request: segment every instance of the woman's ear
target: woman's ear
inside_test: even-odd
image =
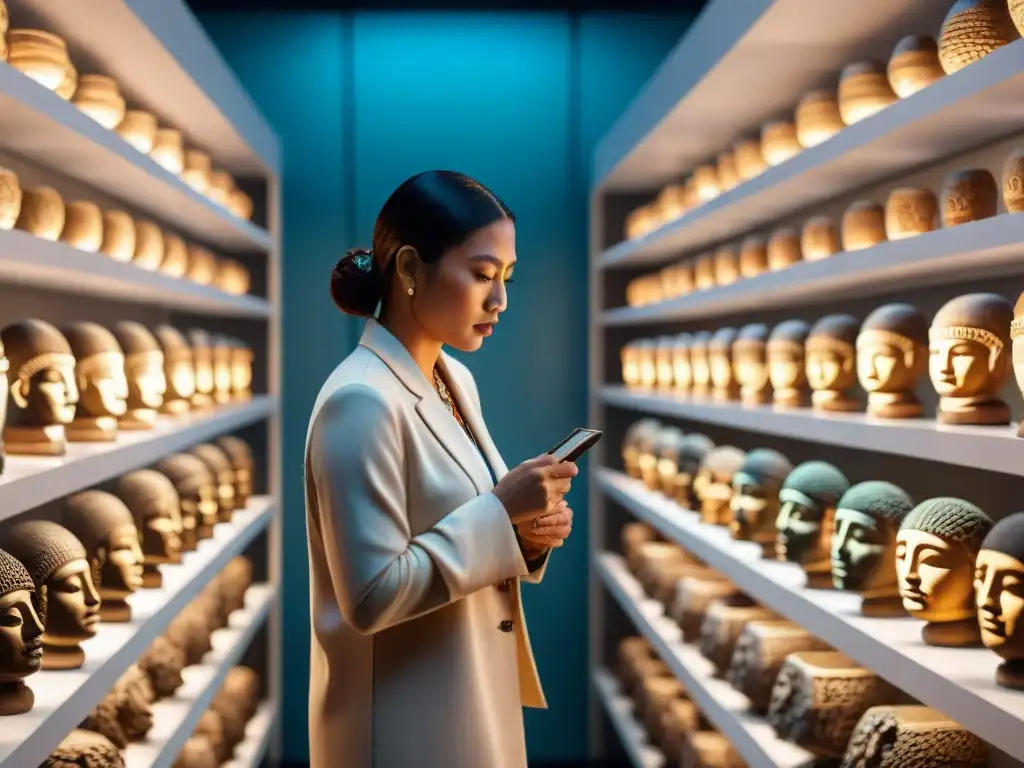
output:
[[[421,264],[418,252],[415,247],[406,245],[401,247],[394,256],[396,272],[405,283],[415,282],[418,275]]]

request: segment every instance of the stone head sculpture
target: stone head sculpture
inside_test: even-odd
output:
[[[656,470],[659,490],[669,496],[673,493],[677,483],[680,444],[684,437],[683,430],[673,426],[666,426],[657,432],[652,445],[656,460]]]
[[[244,737],[245,725],[254,714],[260,700],[260,680],[255,671],[248,667],[240,665],[232,668],[228,673],[222,686],[214,698],[211,708],[221,716],[224,728],[225,740],[231,751]]]
[[[983,644],[1004,659],[996,672],[996,683],[1008,688],[1024,690],[1024,514],[1016,513],[998,521],[986,535],[976,560],[974,580],[977,614]]]
[[[9,361],[4,352],[2,337],[0,337],[0,475],[3,474],[5,458],[2,434],[6,420],[6,416],[9,393],[9,386],[7,377],[9,368]]]
[[[697,433],[690,433],[683,436],[679,444],[677,459],[678,464],[675,486],[671,495],[682,506],[692,509],[699,509],[700,503],[694,492],[694,482],[706,455],[715,447],[713,442],[705,435]]]
[[[843,314],[825,316],[812,326],[806,342],[806,373],[812,390],[812,404],[815,409],[830,411],[850,411],[859,409],[859,404],[847,391],[855,384],[857,375],[856,358],[856,342],[860,324],[856,318]]]
[[[162,586],[162,578],[158,565],[181,563],[183,526],[181,515],[181,503],[174,485],[166,476],[152,469],[144,469],[131,472],[118,479],[112,490],[132,513],[139,536],[143,555],[143,568],[142,587],[154,588]]]
[[[634,342],[637,355],[639,378],[639,387],[647,389],[653,388],[657,382],[656,349],[656,342],[652,339],[639,339]]]
[[[213,476],[216,484],[216,494],[219,510],[218,521],[223,522],[230,522],[236,506],[235,485],[235,477],[232,463],[227,454],[214,443],[204,443],[194,447],[188,452],[202,461]]]
[[[98,588],[101,598],[100,615],[105,622],[126,622],[131,620],[131,608],[125,600],[142,586],[143,556],[133,514],[115,494],[90,489],[67,497],[64,502],[63,523],[83,544],[93,571],[93,581]]]
[[[983,540],[992,526],[992,521],[981,509],[961,499],[941,497],[927,500],[917,505],[903,520],[897,535],[896,564],[899,586],[904,608],[913,616],[927,622],[921,634],[926,644],[939,646],[970,646],[981,642],[975,607],[974,580],[975,563]]]
[[[253,365],[253,351],[249,346],[235,339],[231,352],[232,396],[234,400],[243,401],[250,399],[252,395]]]
[[[227,455],[234,471],[236,507],[241,510],[246,507],[253,492],[254,457],[251,449],[246,441],[238,437],[230,435],[218,437],[216,443]]]
[[[752,405],[768,403],[771,398],[771,384],[767,356],[767,347],[769,334],[768,327],[760,322],[741,327],[733,344],[732,357],[732,369],[740,387],[740,398],[743,403]]]
[[[743,465],[746,453],[733,446],[718,446],[706,452],[692,483],[692,491],[699,502],[702,521],[709,524],[720,525],[729,525],[732,515],[730,505],[733,494],[732,476]]]
[[[739,386],[732,367],[733,348],[737,335],[736,329],[727,327],[718,329],[711,337],[708,343],[708,358],[712,387],[712,395],[715,400],[724,401],[737,399],[739,392]]]
[[[100,616],[100,596],[93,581],[91,568],[84,545],[68,530],[55,522],[44,520],[29,520],[15,523],[4,538],[9,552],[23,564],[31,577],[38,597],[39,612],[45,631],[43,639],[43,669],[80,669],[86,658],[80,644],[95,635]]]
[[[842,764],[842,768],[978,768],[987,765],[987,748],[982,740],[936,710],[920,705],[883,705],[869,708],[859,720],[850,738]]]
[[[154,328],[154,335],[159,343],[163,354],[166,385],[166,390],[161,407],[161,412],[172,415],[178,415],[188,412],[191,408],[192,399],[196,391],[196,375],[192,351],[186,338],[181,332],[172,326],[164,324]]]
[[[173,484],[180,500],[183,529],[182,541],[185,552],[195,549],[198,540],[209,538],[213,536],[213,528],[218,519],[219,505],[217,499],[217,485],[214,477],[202,460],[187,453],[178,453],[164,459],[156,465],[155,469],[166,476]]]
[[[124,768],[125,763],[119,749],[106,736],[90,730],[82,729],[73,729],[39,767],[41,768]]]
[[[57,328],[41,320],[28,319],[10,324],[0,331],[0,338],[8,360],[9,408],[3,434],[6,451],[9,455],[63,455],[66,450],[65,426],[73,420],[79,396],[75,375],[75,359],[67,340]]]
[[[1019,389],[1024,393],[1024,293],[1022,293],[1014,307],[1014,316],[1010,329],[1010,336],[1012,345],[1011,352],[1011,357],[1015,378]],[[1024,419],[1018,426],[1018,436],[1024,436]]]
[[[776,546],[776,526],[780,505],[779,493],[786,477],[794,470],[787,458],[777,451],[770,449],[756,449],[747,454],[741,467],[733,474],[732,485],[730,533],[736,539],[752,541],[760,545],[764,556],[774,558]]]
[[[128,392],[126,413],[119,418],[119,428],[127,430],[145,430],[153,427],[167,391],[167,379],[162,348],[153,333],[140,323],[133,321],[120,321],[112,329],[125,357],[124,367],[128,385]]]
[[[658,420],[651,418],[644,418],[636,421],[627,428],[623,441],[622,448],[624,468],[629,477],[640,479],[641,475],[640,458],[642,445],[653,438],[653,434],[661,428],[661,424]]]
[[[780,407],[802,407],[805,403],[807,390],[806,357],[806,341],[811,328],[808,324],[800,320],[787,320],[774,327],[771,331],[766,346],[766,352],[769,376],[773,392],[773,404]]]
[[[245,593],[253,583],[253,567],[251,562],[247,557],[240,555],[232,558],[219,575],[218,583],[226,614],[230,613],[243,607]]]
[[[153,726],[153,717],[151,704],[154,699],[154,692],[148,679],[137,665],[133,664],[85,718],[82,727],[102,735],[120,749],[124,749],[130,741],[138,740],[144,737]]]
[[[149,679],[157,699],[171,696],[180,688],[184,681],[181,673],[186,664],[185,653],[165,637],[161,636],[156,638],[137,662],[139,666]]]
[[[233,349],[236,343],[233,339],[222,335],[213,335],[211,339],[214,384],[213,389],[213,398],[215,403],[222,404],[230,402],[232,398],[232,357]]]
[[[674,387],[678,393],[688,393],[693,383],[692,370],[690,360],[690,334],[683,333],[676,336],[672,354],[673,377]]]
[[[932,384],[940,397],[937,416],[939,422],[961,424],[1006,424],[1009,420],[1009,408],[997,393],[1009,375],[1010,357],[1008,353],[1014,309],[1004,297],[991,293],[975,293],[960,296],[948,302],[936,313],[929,331],[930,347],[929,371]]]
[[[839,500],[836,511],[831,546],[832,573],[833,585],[836,589],[859,593],[862,597],[861,613],[867,616],[901,616],[905,614],[899,592],[896,564],[897,533],[904,518],[914,507],[913,500],[905,491],[894,484],[882,481],[867,481],[852,486]]]
[[[711,390],[711,373],[708,347],[711,337],[711,333],[706,331],[700,331],[691,335],[690,344],[690,359],[692,374],[692,394],[696,397],[705,397],[709,395]]]
[[[207,738],[219,762],[226,761],[230,756],[227,752],[224,740],[224,732],[223,723],[218,713],[208,709],[201,717],[193,736]]]
[[[656,386],[663,390],[671,389],[674,382],[674,371],[672,363],[672,356],[675,344],[675,337],[666,335],[655,338],[655,356]]]
[[[76,360],[75,375],[80,397],[73,421],[66,426],[67,440],[76,442],[115,441],[118,433],[118,419],[126,413],[129,390],[125,370],[125,358],[115,336],[101,325],[91,322],[75,322],[61,329],[69,343]]]
[[[635,343],[630,342],[623,345],[620,350],[620,355],[621,373],[623,382],[627,387],[634,388],[638,386],[640,382],[639,367],[639,356]]]
[[[192,409],[201,410],[212,407],[215,384],[212,339],[209,333],[200,329],[190,329],[187,333],[188,342],[192,352],[193,362],[195,373],[195,392],[192,397]]]
[[[822,461],[810,461],[798,465],[786,478],[779,493],[780,507],[776,522],[777,533],[775,547],[778,559],[800,564],[807,575],[807,587],[820,589],[832,587],[831,560],[831,543],[837,504],[849,487],[849,482],[844,474],[833,465]]]
[[[868,395],[867,413],[882,418],[914,418],[922,415],[923,408],[914,391],[918,380],[928,367],[928,322],[924,315],[911,304],[895,303],[882,306],[870,313],[865,320],[857,337],[857,370],[859,382]]]
[[[29,573],[20,562],[6,551],[0,550],[0,717],[21,714],[30,710],[34,703],[34,693],[24,684],[24,679],[41,669],[43,624],[38,614],[36,590]]]

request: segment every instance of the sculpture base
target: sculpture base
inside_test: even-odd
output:
[[[165,400],[160,409],[160,413],[172,416],[181,416],[186,414],[192,409],[189,401],[185,399],[176,399],[174,400]]]
[[[201,540],[213,538],[214,534],[214,526],[206,524],[199,524],[196,529],[196,533],[198,540]]]
[[[79,645],[52,645],[44,642],[44,651],[42,661],[42,670],[66,670],[82,668],[85,661],[85,653]]]
[[[145,564],[143,568],[142,581],[142,587],[146,589],[153,589],[162,587],[162,574],[156,565]]]
[[[0,717],[18,715],[30,711],[34,704],[34,693],[22,681],[0,683]]]
[[[215,392],[213,396],[214,403],[218,405],[223,405],[228,403],[232,401],[232,396],[230,392]]]
[[[197,393],[192,396],[190,405],[192,411],[207,411],[214,408],[214,402],[212,396],[206,393]]]
[[[65,427],[66,439],[70,442],[116,442],[118,431],[118,423],[115,417],[109,416],[76,419]]]
[[[762,391],[746,392],[741,390],[741,403],[745,405],[764,405],[770,402],[770,391],[766,390]]]
[[[948,410],[943,408],[945,398],[940,398],[939,407],[936,415],[938,423],[966,425],[995,425],[1008,424],[1010,420],[1010,409],[1002,400],[992,400],[975,403]]]
[[[249,402],[252,398],[252,393],[249,391],[238,391],[232,393],[232,400],[235,402]]]
[[[902,419],[919,418],[923,416],[923,406],[912,393],[906,393],[894,396],[890,394],[873,394],[868,395],[867,414],[878,418],[889,419]]]
[[[996,674],[996,682],[999,686],[1016,690],[1024,690],[1024,660],[1009,660],[1000,665],[997,669]]]
[[[198,539],[198,535],[195,528],[187,528],[182,530],[181,539],[181,547],[183,552],[195,551],[197,549]]]
[[[982,645],[980,630],[976,620],[972,618],[959,621],[936,623],[927,623],[922,630],[922,637],[925,643],[932,646],[945,647],[972,647]]]
[[[817,391],[812,393],[812,405],[815,410],[834,412],[848,412],[860,410],[861,405],[857,400],[847,397],[844,393],[827,390]]]
[[[772,399],[773,405],[777,408],[788,409],[801,408],[806,407],[806,400],[805,393],[799,390],[775,390]]]
[[[59,424],[42,427],[22,427],[10,425],[6,426],[3,431],[3,439],[7,455],[44,456],[64,456],[66,451],[65,425]]]
[[[712,389],[712,400],[716,402],[728,402],[737,400],[738,396],[738,390],[731,388],[722,389],[718,388]]]
[[[131,621],[132,613],[131,608],[126,602],[120,601],[115,601],[104,598],[101,603],[100,610],[101,621],[108,623],[126,623]]]
[[[824,590],[834,589],[830,570],[805,570],[806,582],[805,586],[809,589]]]
[[[906,611],[903,606],[901,598],[897,595],[892,596],[878,597],[867,597],[863,598],[861,606],[861,614],[866,617],[889,618],[902,617],[907,615]]]
[[[142,431],[149,430],[154,428],[159,413],[154,409],[145,408],[130,410],[123,416],[119,420],[118,425],[121,430],[130,431]]]

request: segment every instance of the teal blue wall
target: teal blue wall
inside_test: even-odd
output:
[[[284,259],[285,655],[285,758],[305,760],[308,633],[308,581],[300,463],[308,415],[321,382],[358,339],[361,325],[338,314],[327,295],[327,276],[345,248],[369,243],[374,218],[385,197],[407,176],[431,168],[456,168],[493,187],[517,214],[518,275],[510,291],[510,308],[493,338],[475,355],[462,357],[476,375],[489,426],[509,465],[544,451],[570,430],[587,422],[587,198],[592,147],[640,88],[687,25],[685,16],[656,16],[422,12],[383,14],[205,16],[204,24],[282,140],[284,149]],[[554,558],[543,586],[524,588],[529,626],[551,709],[525,714],[531,760],[580,760],[586,753],[587,691],[587,586],[585,477],[580,478],[569,499],[576,513],[575,537]]]

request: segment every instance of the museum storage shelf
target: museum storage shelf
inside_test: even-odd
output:
[[[153,112],[161,126],[180,129],[187,147],[208,153],[214,169],[228,172],[254,203],[252,220],[241,218],[199,192],[70,103],[7,64],[0,61],[0,164],[15,171],[25,186],[54,186],[66,200],[81,199],[151,220],[163,230],[241,263],[251,275],[252,294],[239,296],[35,237],[21,230],[0,231],[0,327],[21,317],[35,317],[59,326],[79,319],[107,325],[130,319],[152,328],[165,323],[183,330],[197,328],[240,340],[254,352],[252,396],[179,418],[161,417],[153,431],[122,431],[112,443],[71,443],[65,456],[42,458],[8,455],[0,481],[0,524],[7,527],[20,518],[53,515],[54,503],[67,494],[99,486],[121,475],[225,434],[238,434],[252,447],[256,470],[252,503],[175,568],[167,568],[164,588],[139,590],[130,600],[136,610],[132,624],[103,626],[99,635],[85,644],[87,663],[81,670],[40,672],[26,679],[38,699],[32,711],[5,720],[0,731],[0,767],[36,766],[73,729],[180,610],[237,553],[251,559],[257,583],[251,594],[263,601],[253,626],[241,627],[224,659],[236,657],[257,629],[266,640],[266,669],[260,669],[266,701],[237,760],[278,759],[280,734],[281,576],[281,258],[280,142],[183,0],[97,0],[87,3],[54,3],[47,0],[8,1],[12,28],[38,28],[62,36],[78,73],[113,76],[129,108]],[[172,743],[164,744],[157,764],[170,764]]]
[[[278,705],[271,701],[264,701],[246,728],[246,737],[243,742],[236,747],[235,756],[220,768],[258,768],[262,763],[272,745],[273,733],[273,726],[279,714]]]
[[[213,538],[200,542],[196,551],[185,554],[182,565],[163,567],[164,582],[161,588],[141,590],[128,599],[133,615],[129,623],[102,623],[95,637],[83,643],[86,659],[85,665],[79,670],[40,671],[26,680],[36,697],[35,705],[28,713],[4,718],[4,727],[0,733],[0,767],[11,768],[39,765],[71,730],[75,728],[109,691],[128,668],[166,628],[174,618],[221,570],[235,556],[241,554],[257,535],[265,531],[275,517],[276,507],[269,497],[255,497],[244,511],[235,512],[232,522],[215,525]]]
[[[596,567],[609,592],[613,596],[641,634],[646,637],[658,655],[684,685],[687,695],[706,717],[731,743],[748,764],[770,768],[811,768],[814,763],[814,755],[801,748],[777,738],[768,723],[748,711],[748,700],[732,688],[727,681],[715,677],[713,666],[693,644],[683,644],[679,626],[666,615],[661,604],[646,597],[640,584],[627,569],[622,558],[614,553],[605,552],[596,554]]]
[[[668,768],[663,754],[647,742],[644,728],[635,720],[632,702],[621,692],[619,684],[607,670],[600,669],[593,672],[593,684],[599,698],[609,717],[633,768]]]

